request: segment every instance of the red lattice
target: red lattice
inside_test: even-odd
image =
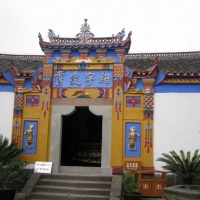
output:
[[[123,65],[114,65],[114,76],[123,76],[124,72],[124,68]]]
[[[43,75],[46,76],[52,76],[52,70],[53,72],[52,67],[53,66],[45,66],[43,70]]]
[[[14,106],[17,107],[22,107],[23,103],[23,95],[21,94],[17,94],[15,95]]]
[[[154,97],[151,95],[147,96],[145,96],[144,99],[144,107],[147,108],[153,108],[154,106]]]

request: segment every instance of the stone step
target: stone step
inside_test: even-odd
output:
[[[83,199],[94,200],[108,200],[110,196],[111,187],[112,183],[112,176],[99,175],[95,175],[87,174],[83,175],[65,174],[41,174],[41,176],[40,177],[29,196],[28,199],[38,199],[36,200],[43,199],[52,199],[56,200],[63,199],[68,199],[79,200]]]
[[[34,188],[33,192],[41,192],[56,193],[69,194],[67,193],[73,194],[77,194],[94,195],[105,195],[109,196],[110,194],[110,188],[106,189],[106,188],[101,189],[97,188],[85,188],[75,187],[77,188],[69,187],[53,186],[40,186],[36,185]]]
[[[96,180],[94,181],[99,181],[103,182],[103,181],[107,182],[111,182],[112,180],[112,176],[96,175],[87,174],[85,175],[81,175],[65,174],[42,174],[40,178],[40,180],[44,178],[47,179],[51,179],[68,180],[78,180],[91,181]]]
[[[153,197],[155,198],[151,197],[144,197],[140,200],[166,200],[164,198],[158,197]]]
[[[50,179],[42,178],[42,179],[38,181],[37,185],[40,186],[44,185],[46,186],[50,185],[59,186],[74,187],[79,188],[77,187],[84,188],[88,188],[86,187],[95,188],[110,188],[111,182],[101,181],[87,181],[87,182],[83,180],[70,180],[54,179]]]
[[[87,195],[69,194],[71,193],[65,194],[55,193],[51,194],[43,192],[35,192],[34,194],[33,192],[29,198],[31,200],[37,200],[41,199],[42,200],[46,199],[47,200],[51,199],[56,200],[62,200],[66,199],[71,200],[69,199],[78,200],[87,200],[85,199],[90,200],[109,200],[109,196],[105,196],[91,195]]]

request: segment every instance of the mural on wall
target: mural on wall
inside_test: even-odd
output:
[[[126,122],[128,123],[125,123],[126,130],[125,137],[125,157],[140,157],[141,155],[141,123],[130,122]]]
[[[56,90],[56,97],[59,98],[91,98],[109,98],[109,88],[93,88],[89,89],[83,88],[79,89],[59,88],[57,89]]]
[[[23,145],[24,153],[27,154],[36,154],[37,138],[38,127],[38,123],[37,121],[33,121],[25,120],[24,123],[24,130],[23,141]]]
[[[86,90],[83,88],[80,90],[75,91],[75,93],[71,96],[76,96],[76,98],[91,98],[89,93],[84,91]]]

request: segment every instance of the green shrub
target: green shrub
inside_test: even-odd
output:
[[[138,191],[138,184],[136,180],[134,180],[136,179],[132,177],[130,173],[129,174],[128,172],[124,174],[122,178],[122,181],[123,193],[130,194],[134,193],[134,192]]]
[[[0,135],[0,188],[15,188],[16,190],[20,190],[21,188],[27,180],[28,178],[28,174],[25,168],[24,168],[28,163],[19,160],[19,156],[23,151],[23,149],[18,147],[19,146],[15,143],[9,143],[8,139],[6,138],[2,135]]]
[[[0,165],[0,188],[15,188],[16,190],[20,190],[23,186],[27,180],[28,178],[28,174],[25,168],[24,168],[27,164],[26,162],[20,161],[16,159],[15,159],[4,165]]]

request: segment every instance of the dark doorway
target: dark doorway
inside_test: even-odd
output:
[[[102,116],[97,116],[90,112],[89,107],[76,107],[75,111],[70,115],[62,116],[62,138],[61,161],[61,166],[80,166],[101,167],[101,157],[102,135]]]

